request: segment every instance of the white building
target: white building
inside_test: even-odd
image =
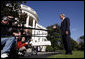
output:
[[[26,15],[29,17],[27,17],[25,26],[28,27],[40,29],[44,29],[47,30],[47,29],[39,24],[38,23],[39,19],[37,14],[36,11],[35,11],[31,8],[25,5],[22,5],[21,3],[21,9],[24,14],[24,12],[28,14]],[[46,50],[46,46],[49,45],[51,45],[51,42],[47,40],[46,36],[48,35],[47,31],[37,30],[33,30],[32,28],[31,33],[34,34],[38,34],[34,36],[36,37],[33,36],[31,39],[32,41],[31,42],[32,46],[40,46],[41,51],[45,51]]]

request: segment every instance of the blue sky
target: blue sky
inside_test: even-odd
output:
[[[45,27],[58,23],[60,26],[61,20],[59,16],[62,12],[63,13],[67,16],[65,17],[69,17],[70,19],[71,25],[70,29],[71,27],[71,37],[75,40],[79,39],[77,38],[79,37],[83,35],[84,35],[84,2],[82,1],[27,1],[27,3],[25,5],[29,6],[34,9],[37,13],[39,17],[39,21],[40,19],[39,24],[40,24]]]

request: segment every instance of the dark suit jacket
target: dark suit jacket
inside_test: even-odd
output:
[[[61,28],[61,33],[62,35],[66,35],[66,31],[68,31],[69,33],[68,35],[72,34],[70,32],[70,21],[69,18],[65,18],[61,24],[60,30]]]

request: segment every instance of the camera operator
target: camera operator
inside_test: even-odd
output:
[[[14,36],[18,36],[22,33],[18,32],[19,33],[13,32],[13,28],[11,27],[9,26],[11,26],[10,21],[10,20],[14,18],[13,16],[4,16],[1,21],[1,45],[5,44],[3,47],[2,51],[1,49],[1,58],[5,58],[9,57],[9,55],[10,51],[14,44],[12,44],[16,42],[16,37]]]

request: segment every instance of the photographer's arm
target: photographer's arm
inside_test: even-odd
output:
[[[20,36],[21,34],[21,32],[15,33],[14,31],[13,35],[16,36]]]

